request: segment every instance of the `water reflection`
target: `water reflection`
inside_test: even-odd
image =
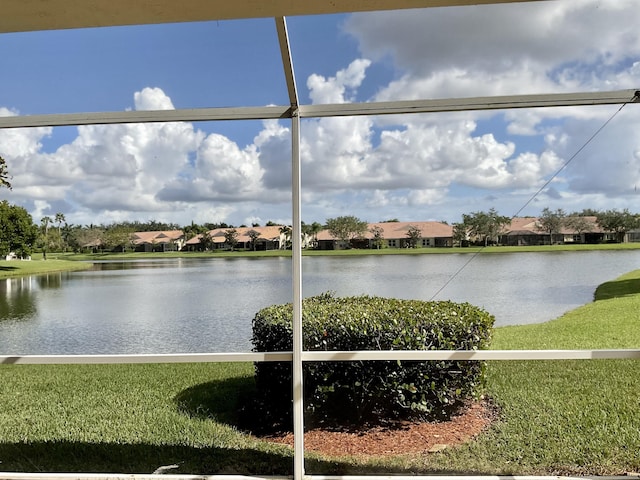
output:
[[[34,277],[37,283],[39,288],[43,290],[48,289],[61,288],[62,284],[63,273],[59,272],[54,273],[50,273],[46,274],[38,275]]]
[[[204,352],[247,351],[251,349],[251,319],[262,307],[292,301],[291,258],[234,258],[193,259],[189,258],[96,263],[94,270],[11,279],[0,282],[0,354],[71,354]],[[615,252],[544,253],[480,255],[464,269],[458,277],[452,278],[469,259],[468,255],[456,254],[405,256],[303,257],[303,295],[309,296],[333,290],[340,296],[365,294],[410,299],[447,299],[482,306],[497,317],[496,325],[531,323],[549,320],[592,300],[596,286],[640,265],[640,251]]]
[[[0,322],[19,321],[29,320],[37,313],[35,302],[32,296],[32,289],[34,282],[34,277],[21,277],[19,278],[11,278],[0,280]]]
[[[146,269],[150,268],[155,269],[180,268],[184,263],[185,259],[179,258],[170,258],[166,259],[159,258],[155,259],[145,259],[121,261],[99,261],[94,263],[93,268],[94,271],[130,270],[136,269]]]

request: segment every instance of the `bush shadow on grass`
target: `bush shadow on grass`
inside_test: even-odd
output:
[[[174,399],[180,412],[192,418],[203,420],[209,419],[237,427],[244,423],[241,418],[243,403],[255,393],[255,383],[252,377],[236,377],[223,380],[207,382],[190,387],[177,394]]]
[[[269,424],[270,419],[265,418],[257,392],[254,377],[247,376],[231,378],[195,385],[184,390],[174,397],[179,411],[191,418],[214,421],[232,426],[246,433],[258,435],[285,431],[290,430],[279,421]]]
[[[60,441],[48,441],[46,442],[12,443],[0,443],[0,471],[36,472],[73,472],[96,473],[151,474],[161,466],[178,465],[177,469],[169,469],[163,473],[214,474],[236,474],[240,475],[261,474],[269,475],[278,474],[289,474],[292,470],[292,457],[249,449],[233,449],[209,447],[198,448],[179,445],[93,443]]]
[[[62,472],[91,473],[150,474],[162,467],[177,465],[176,469],[168,469],[162,473],[173,474],[216,475],[293,475],[293,453],[291,449],[280,449],[274,450],[255,448],[196,447],[185,445],[163,445],[143,443],[84,442],[60,440],[27,442],[0,442],[0,471],[54,473]],[[174,400],[179,411],[193,418],[204,421],[214,421],[234,426],[245,426],[249,423],[247,418],[241,418],[245,412],[243,408],[255,392],[254,377],[237,377],[195,385],[179,393]],[[379,463],[372,465],[354,462],[313,457],[305,460],[305,467],[308,473],[331,475],[381,474],[406,473],[401,467],[386,466]],[[440,474],[459,474],[467,472],[432,470],[427,467],[423,473]]]
[[[204,475],[293,476],[293,459],[291,455],[262,452],[254,449],[239,449],[207,447],[199,448],[177,445],[124,444],[57,441],[22,443],[0,443],[0,472],[72,473],[152,474],[162,467],[178,467],[162,469],[160,473],[180,475]],[[360,465],[352,463],[311,458],[304,461],[307,474],[326,475],[385,475],[407,473],[396,468],[386,468],[381,465]],[[439,475],[481,474],[483,472],[431,470],[420,473],[411,468],[410,474],[421,473]]]
[[[640,278],[633,278],[631,279],[615,280],[603,283],[596,290],[594,297],[595,301],[603,300],[634,295],[640,293]]]
[[[254,378],[247,376],[203,383],[187,388],[174,397],[178,410],[189,417],[204,421],[213,421],[229,425],[247,433],[256,435],[259,440],[260,435],[282,432],[277,423],[273,429],[263,418],[257,418],[261,415],[260,402],[255,399],[256,389]],[[325,475],[373,475],[412,474],[420,473],[434,475],[479,475],[483,472],[448,470],[430,468],[427,463],[420,471],[415,471],[415,466],[403,468],[393,461],[387,466],[376,461],[373,465],[360,460],[350,461],[342,459],[325,459],[312,456],[305,459],[305,469],[308,474]],[[209,462],[204,471],[212,472],[231,473],[237,472],[244,474],[249,471],[253,474],[276,475],[293,475],[292,448],[289,452],[289,456],[263,453],[257,450],[239,453],[234,450],[214,449],[219,456],[230,455],[222,464],[216,464],[217,470],[212,469]],[[198,472],[203,468],[190,470]],[[233,465],[233,471],[228,467]]]

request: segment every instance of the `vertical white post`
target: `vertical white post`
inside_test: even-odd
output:
[[[300,119],[298,110],[294,109],[292,113],[292,199],[293,222],[292,226],[293,292],[293,362],[292,367],[293,375],[293,402],[294,446],[294,480],[302,480],[304,475],[304,407],[303,402],[302,331],[302,252],[301,229],[301,197],[300,138]]]

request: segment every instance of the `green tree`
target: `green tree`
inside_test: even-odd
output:
[[[256,246],[258,238],[259,240],[260,234],[258,231],[252,229],[247,232],[247,236],[248,235],[250,239],[251,249],[256,252]]]
[[[4,187],[10,190],[13,188],[10,182],[11,177],[8,172],[8,168],[7,167],[6,162],[3,157],[0,156],[0,187]]]
[[[311,224],[307,224],[303,221],[301,221],[301,237],[303,240],[305,236],[311,236]]]
[[[37,227],[33,224],[33,220],[30,214],[22,207],[10,204],[5,200],[0,203],[0,252],[4,256],[14,251],[18,256],[25,257],[32,253],[37,237]]]
[[[454,245],[457,243],[460,247],[464,241],[467,240],[468,234],[468,229],[464,222],[459,223],[453,223],[453,239]]]
[[[469,214],[470,215],[463,214],[463,223],[469,235],[475,237],[477,241],[482,241],[486,247],[490,241],[497,241],[497,238],[504,229],[511,221],[509,217],[499,215],[496,209],[492,208],[487,212],[482,211]]]
[[[422,233],[420,229],[416,226],[410,225],[406,233],[407,241],[406,241],[408,248],[417,248],[419,242],[422,237]]]
[[[47,253],[50,249],[49,240],[49,227],[52,221],[50,217],[46,216],[41,219],[39,236],[37,238],[37,244],[40,248],[42,252],[43,256],[43,260],[47,260]]]
[[[65,247],[65,243],[60,232],[56,229],[51,229],[51,227],[46,235],[41,231],[40,231],[36,241],[37,246],[42,249],[43,255],[43,259],[46,260],[46,252],[59,252],[64,251]]]
[[[209,230],[204,226],[199,225],[192,222],[191,224],[183,227],[182,230],[185,236],[185,240],[189,240]]]
[[[600,212],[597,210],[589,208],[586,208],[579,212],[573,212],[567,215],[569,217],[578,217],[593,216],[597,216]]]
[[[322,224],[315,222],[311,223],[313,224],[303,224],[303,233],[306,233],[311,239],[311,244],[312,248],[317,248],[317,235],[323,228]]]
[[[61,229],[62,223],[66,223],[66,219],[64,214],[59,212],[55,214],[55,223],[57,224],[59,233],[61,233]]]
[[[104,247],[111,250],[119,249],[121,252],[125,252],[128,247],[132,247],[132,234],[136,231],[131,226],[115,224],[105,229],[102,240]]]
[[[101,249],[103,246],[104,229],[102,228],[91,225],[86,227],[76,226],[72,227],[67,240],[68,245],[72,248],[74,252],[79,252],[86,248],[97,249]]]
[[[384,230],[378,225],[377,225],[372,228],[368,231],[373,235],[373,245],[374,245],[376,249],[381,249],[383,247],[384,241]]]
[[[225,243],[229,245],[231,249],[231,251],[234,251],[236,244],[237,246],[238,240],[238,235],[239,237],[238,231],[234,228],[230,229],[229,229],[224,232]]]
[[[629,231],[640,227],[640,216],[631,213],[627,208],[622,211],[612,210],[601,212],[597,215],[597,223],[604,231],[614,233],[616,236],[616,241],[620,243],[624,242],[626,234]]]
[[[284,238],[281,248],[285,249],[289,249],[293,247],[291,242],[292,238],[292,228],[288,226],[285,225],[280,227],[280,233]]]
[[[554,235],[557,235],[561,230],[564,225],[564,221],[566,216],[565,212],[561,208],[553,211],[548,208],[544,208],[541,215],[536,223],[537,228],[549,234],[550,241],[550,245],[553,245]]]
[[[55,239],[56,246],[53,248],[57,251],[66,251],[66,246],[67,246],[62,233],[62,224],[64,223],[66,227],[66,219],[64,214],[60,212],[56,212],[54,221],[57,225],[57,237],[59,237]]]
[[[339,217],[327,219],[326,226],[332,236],[340,240],[350,246],[352,241],[358,238],[362,238],[367,231],[368,225],[366,221],[363,221],[354,216],[341,216]]]
[[[213,239],[208,229],[200,234],[200,243],[203,249],[203,250],[207,251],[208,250],[212,250],[214,245]]]
[[[579,215],[575,216],[569,216],[565,218],[564,225],[568,228],[576,232],[576,233],[581,239],[583,233],[587,232],[592,231],[594,227],[593,223],[583,216]]]

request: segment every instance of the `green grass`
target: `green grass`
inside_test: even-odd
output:
[[[180,468],[170,473],[291,474],[292,456],[290,449],[254,439],[234,428],[239,398],[252,390],[252,365],[245,364],[36,366],[0,365],[0,471],[64,471],[149,473],[162,465],[178,464]],[[611,475],[640,471],[640,363],[636,360],[593,360],[587,361],[493,361],[488,366],[487,393],[499,408],[499,419],[487,432],[465,445],[439,453],[364,461],[351,458],[330,459],[312,455],[307,462],[307,472],[319,474],[423,473],[476,474],[560,474]],[[638,270],[601,286],[596,293],[596,301],[545,324],[498,328],[495,332],[494,349],[584,348],[640,348]]]
[[[539,324],[503,327],[496,329],[493,348],[499,349],[582,349],[623,348],[640,348],[640,270],[624,275],[613,281],[607,282],[599,286],[594,295],[595,301],[571,311],[559,318],[545,323]]]
[[[234,251],[198,252],[136,252],[114,253],[74,253],[60,254],[60,258],[72,261],[91,261],[114,260],[131,260],[142,259],[165,258],[222,258],[245,257],[253,257],[257,258],[268,257],[272,257],[291,256],[291,251],[275,250],[267,251]]]
[[[62,259],[50,258],[45,261],[36,257],[30,261],[19,261],[15,260],[9,261],[0,261],[0,279],[5,278],[42,274],[65,271],[71,271],[87,269],[91,268],[91,263],[65,260]]]
[[[68,471],[150,473],[162,465],[180,464],[179,472],[224,473],[276,472],[290,470],[291,456],[288,449],[261,442],[239,432],[225,420],[232,416],[233,406],[227,402],[237,400],[238,390],[251,385],[252,368],[250,364],[170,365],[4,366],[0,368],[2,407],[0,411],[0,467],[6,471]],[[220,420],[187,407],[195,401],[190,398],[203,388],[220,404]]]
[[[438,463],[486,473],[565,474],[613,475],[640,471],[640,362],[632,360],[593,360],[589,361],[564,361],[492,362],[489,367],[488,391],[501,409],[501,421],[477,441],[455,451],[443,455]],[[542,324],[496,329],[493,349],[571,349],[640,348],[640,295],[639,270],[602,285],[597,291],[594,302],[579,308],[553,321]]]
[[[419,248],[413,249],[391,248],[379,249],[321,250],[303,250],[303,256],[350,256],[373,255],[409,255],[432,254],[481,254],[531,252],[553,252],[607,250],[627,250],[640,249],[640,242],[635,243],[579,245],[550,245],[513,247],[503,246],[452,248]],[[154,258],[194,258],[263,257],[291,256],[291,250],[272,250],[268,251],[243,251],[187,252],[162,252],[146,253],[142,252],[108,253],[86,254],[82,253],[74,254],[56,254],[61,258],[69,260],[81,260],[85,261]]]

